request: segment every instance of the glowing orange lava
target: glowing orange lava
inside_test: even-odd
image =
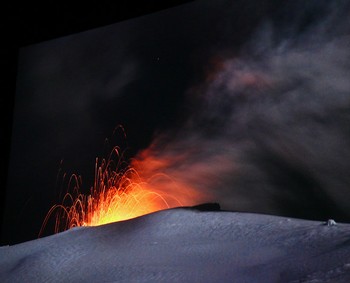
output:
[[[165,194],[150,189],[149,183],[141,179],[136,170],[122,162],[119,153],[119,148],[115,147],[111,153],[108,160],[103,159],[100,165],[96,159],[94,184],[89,195],[80,194],[80,187],[81,181],[78,176],[72,175],[69,181],[68,189],[73,187],[73,192],[68,192],[63,199],[62,204],[53,206],[48,213],[44,221],[39,236],[42,234],[43,230],[54,212],[56,212],[55,233],[75,227],[84,226],[95,226],[118,221],[134,218],[142,215],[176,206],[181,206],[181,202],[175,198]],[[116,163],[112,157],[117,157],[117,163]]]

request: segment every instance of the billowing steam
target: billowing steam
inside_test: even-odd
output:
[[[218,202],[222,209],[281,215],[311,219],[335,219],[339,221],[350,221],[350,113],[350,1],[334,1],[290,1],[263,23],[259,27],[238,53],[225,46],[204,62],[204,69],[209,70],[201,82],[187,91],[187,113],[182,113],[182,126],[157,132],[149,147],[137,153],[126,167],[120,166],[124,161],[109,159],[102,162],[100,166],[96,163],[95,181],[90,195],[86,196],[79,193],[76,199],[68,193],[64,200],[72,203],[53,206],[44,222],[44,227],[53,210],[58,210],[56,231],[76,226],[93,226],[135,217],[155,211],[176,206],[191,206],[206,202]]]
[[[293,19],[286,19],[287,24],[278,26],[273,19],[264,23],[238,55],[232,56],[217,55],[215,71],[208,73],[204,82],[188,91],[188,101],[190,105],[186,121],[182,127],[158,134],[149,148],[139,153],[131,165],[145,178],[161,172],[172,178],[175,182],[170,185],[163,182],[152,184],[157,191],[174,193],[184,205],[191,205],[203,201],[218,201],[223,209],[269,213],[307,218],[337,217],[343,220],[350,220],[349,206],[350,202],[350,66],[349,1],[311,1],[309,7],[299,11]],[[227,50],[222,50],[222,54],[228,54]]]

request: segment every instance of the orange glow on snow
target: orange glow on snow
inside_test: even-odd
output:
[[[161,195],[154,192],[145,190],[140,185],[134,184],[132,188],[127,189],[126,191],[113,187],[108,189],[107,192],[99,194],[99,199],[94,203],[94,198],[89,198],[88,205],[90,210],[88,219],[83,225],[91,226],[95,226],[113,222],[125,220],[133,218],[156,211],[164,209],[169,207],[165,199]]]

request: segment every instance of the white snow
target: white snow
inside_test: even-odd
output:
[[[314,221],[259,214],[217,211],[199,211],[188,208],[177,208],[157,212],[127,221],[113,223],[96,227],[76,228],[47,237],[10,246],[0,247],[0,282],[154,282],[246,282],[250,283],[297,282],[350,282],[350,224],[340,223],[329,226],[327,221]]]

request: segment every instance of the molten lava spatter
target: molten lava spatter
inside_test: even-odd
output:
[[[139,184],[133,184],[132,187],[125,190],[114,187],[109,188],[106,192],[100,194],[96,200],[92,197],[88,197],[88,205],[89,211],[87,221],[82,224],[84,225],[91,226],[95,226],[118,221],[125,220],[167,208],[169,208],[169,206],[163,197],[155,192],[145,190]]]
[[[119,154],[119,148],[115,146],[108,160],[103,159],[100,165],[96,159],[95,176],[94,184],[89,195],[80,194],[80,188],[81,180],[75,175],[71,176],[68,187],[73,187],[72,193],[68,192],[63,199],[62,204],[53,206],[48,213],[45,219],[39,235],[40,236],[53,213],[56,212],[55,233],[63,231],[74,227],[85,226],[96,226],[113,222],[125,220],[168,208],[182,205],[181,202],[174,197],[150,189],[150,184],[146,181],[142,180],[135,169],[121,162]],[[117,164],[111,156],[116,156],[118,160]]]

